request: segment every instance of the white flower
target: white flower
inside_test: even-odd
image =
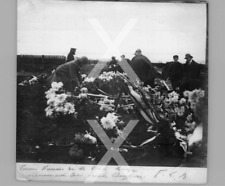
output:
[[[56,112],[60,113],[64,113],[64,107],[60,105],[61,106],[57,106],[55,109]]]
[[[109,81],[113,79],[114,76],[115,78],[116,74],[117,73],[113,72],[109,71],[111,72],[103,72],[98,78],[103,81]]]
[[[174,110],[177,114],[179,116],[183,116],[183,115],[185,111],[185,107],[183,106],[179,108],[177,106]]]
[[[181,104],[185,104],[186,103],[186,99],[185,98],[181,98],[183,99],[180,99],[179,103]]]
[[[118,116],[115,115],[115,113],[108,113],[107,116],[102,118],[101,121],[101,125],[102,123],[103,128],[108,129],[113,129],[116,125],[117,120],[118,122]]]
[[[84,88],[81,88],[80,92],[81,90],[81,93],[88,93],[88,89],[86,87],[82,87]]]
[[[87,98],[87,94],[85,93],[80,93],[78,96],[79,99],[82,99]]]
[[[52,82],[51,86],[53,90],[57,91],[58,90],[63,87],[63,83],[61,82],[56,83],[58,82]]]
[[[85,74],[81,74],[82,79],[83,78],[86,78],[88,76]]]
[[[187,120],[188,122],[192,121],[192,113],[187,116]]]
[[[51,107],[47,107],[45,110],[46,114],[47,117],[51,117],[53,114],[53,109]]]
[[[88,133],[84,135],[84,138],[89,139],[93,145],[94,144],[97,143],[97,139],[93,136],[90,134]]]
[[[99,101],[99,104],[112,104],[116,101],[115,100],[111,100],[107,98],[103,98],[105,99]]]
[[[184,97],[189,97],[190,92],[188,91],[184,91],[183,93]]]
[[[54,107],[58,107],[63,105],[63,102],[57,97],[55,97],[54,100],[53,105]]]
[[[55,97],[51,96],[53,97],[49,97],[48,101],[47,99],[47,104],[49,105],[53,105],[55,101]]]
[[[71,103],[66,103],[64,106],[65,110],[68,114],[72,114],[75,113],[75,109],[73,104]]]
[[[65,101],[68,96],[66,95],[68,94],[63,93],[62,94],[56,95],[56,100],[57,98],[60,103],[61,101],[61,103]]]
[[[171,100],[173,102],[178,102],[179,96],[179,94],[178,94],[174,91],[170,93],[169,92],[168,96]]]
[[[118,116],[115,115],[115,113],[109,113],[107,114],[107,118],[108,118],[116,123],[118,120]]]
[[[179,139],[181,138],[181,134],[179,132],[175,132],[175,136],[178,140]]]
[[[112,129],[116,126],[114,122],[113,121],[108,119],[109,118],[104,117],[101,119],[101,123],[103,127],[103,128],[108,129]]]
[[[101,112],[103,110],[107,112],[113,111],[114,109],[114,105],[104,104],[102,104],[100,108]]]
[[[185,111],[185,107],[183,105],[179,110],[177,114],[179,115],[177,116],[183,116],[183,115]]]
[[[51,88],[52,89],[50,89],[44,93],[47,95],[45,96],[48,100],[49,99],[53,97],[55,97],[55,90]]]
[[[92,77],[88,78],[90,77],[86,77],[84,80],[84,82],[94,82],[95,78]]]

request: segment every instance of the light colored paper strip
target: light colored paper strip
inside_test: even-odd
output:
[[[54,164],[32,163],[17,163],[16,166],[17,170],[16,175],[18,180],[24,181],[39,180],[64,181],[71,181],[84,182],[88,177],[90,181],[90,176],[97,182],[129,182],[137,180],[142,183],[185,183],[202,184],[206,183],[207,179],[207,168],[198,168],[176,167],[159,167],[133,166],[129,166],[129,170],[126,166],[104,166],[97,165],[65,164]],[[93,172],[98,172],[94,175]],[[98,174],[100,170],[101,174]],[[139,179],[133,179],[137,177]]]

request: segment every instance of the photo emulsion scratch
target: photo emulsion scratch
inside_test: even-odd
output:
[[[207,2],[128,2],[45,0],[18,0],[17,9],[17,124],[16,161],[16,176],[18,180],[25,181],[37,180],[68,181],[91,183],[98,182],[150,183],[185,183],[202,184],[207,182],[208,99],[208,85],[207,6]]]

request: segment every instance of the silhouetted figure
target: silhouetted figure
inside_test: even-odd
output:
[[[178,55],[174,55],[173,57],[173,61],[169,62],[167,62],[163,70],[162,75],[164,80],[168,80],[168,78],[171,82],[174,90],[179,89],[181,85],[181,81],[183,76],[183,65],[177,60],[179,60],[179,56]]]
[[[76,48],[71,48],[69,53],[68,53],[66,61],[69,62],[69,61],[73,61],[74,60],[74,56],[76,52]]]
[[[200,65],[193,60],[193,56],[189,55],[191,54],[187,54],[185,55],[186,63],[182,66],[184,67],[184,71],[182,81],[182,90],[192,90],[200,88],[201,84],[200,73],[201,73],[201,69]]]
[[[135,52],[134,56],[131,61],[130,64],[136,74],[140,79],[146,85],[154,86],[154,81],[158,74],[154,68],[151,62],[146,56],[142,55],[142,53],[140,49],[137,49]]]

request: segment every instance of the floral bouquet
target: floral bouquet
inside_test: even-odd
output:
[[[118,136],[123,136],[123,129],[131,118],[141,120],[125,141],[121,149],[154,149],[161,148],[166,144],[172,148],[168,151],[174,154],[174,147],[182,149],[182,156],[186,157],[189,152],[190,146],[197,141],[201,141],[202,137],[202,121],[200,117],[201,113],[199,113],[204,104],[204,90],[185,91],[183,94],[175,91],[168,90],[163,83],[157,85],[156,87],[144,86],[142,82],[131,82],[125,74],[110,72],[105,72],[96,78],[91,78],[85,77],[81,88],[72,93],[64,91],[62,82],[56,83],[52,83],[51,88],[46,92],[47,104],[45,111],[47,117],[54,118],[73,116],[78,127],[75,127],[73,141],[73,146],[70,151],[71,156],[78,159],[82,156],[98,156],[102,143],[86,120],[91,118],[97,120],[111,141],[114,142]]]

